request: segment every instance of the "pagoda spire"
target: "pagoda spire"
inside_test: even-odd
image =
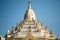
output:
[[[28,8],[31,8],[31,4],[30,0],[28,0]]]
[[[24,16],[24,20],[27,21],[31,21],[36,20],[34,11],[33,10],[31,7],[31,3],[30,0],[28,0],[28,7]]]

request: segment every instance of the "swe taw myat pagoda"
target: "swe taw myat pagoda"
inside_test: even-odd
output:
[[[44,26],[43,24],[38,21],[37,20],[35,16],[35,14],[32,8],[31,9],[31,5],[30,0],[28,0],[28,7],[25,13],[24,18],[21,22],[16,24],[16,27],[12,26],[12,30],[10,31],[8,30],[5,36],[5,40],[55,40],[55,37],[53,36],[55,36],[53,32],[51,31],[53,30],[48,31],[48,27]]]

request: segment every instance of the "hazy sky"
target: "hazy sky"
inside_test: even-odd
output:
[[[46,26],[47,26],[50,31],[50,29],[51,27],[55,35],[56,36],[60,35],[60,0],[31,0],[31,5],[33,10],[34,10],[36,17],[36,19],[40,21],[40,23],[42,23]],[[4,36],[6,34],[7,30],[10,30],[11,32],[12,26],[15,26],[18,21],[18,23],[22,20],[23,20],[25,12],[26,12],[28,4],[28,0],[0,0],[0,35]]]

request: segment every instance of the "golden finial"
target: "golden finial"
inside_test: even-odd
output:
[[[30,0],[28,0],[28,8],[31,8],[31,4]]]

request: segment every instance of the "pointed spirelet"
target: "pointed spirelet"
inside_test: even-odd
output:
[[[54,37],[54,34],[51,27],[50,29],[50,37]]]
[[[45,32],[48,33],[48,28],[49,27],[45,26]]]
[[[12,34],[15,33],[15,29],[13,25],[12,28],[11,34],[12,32]]]

